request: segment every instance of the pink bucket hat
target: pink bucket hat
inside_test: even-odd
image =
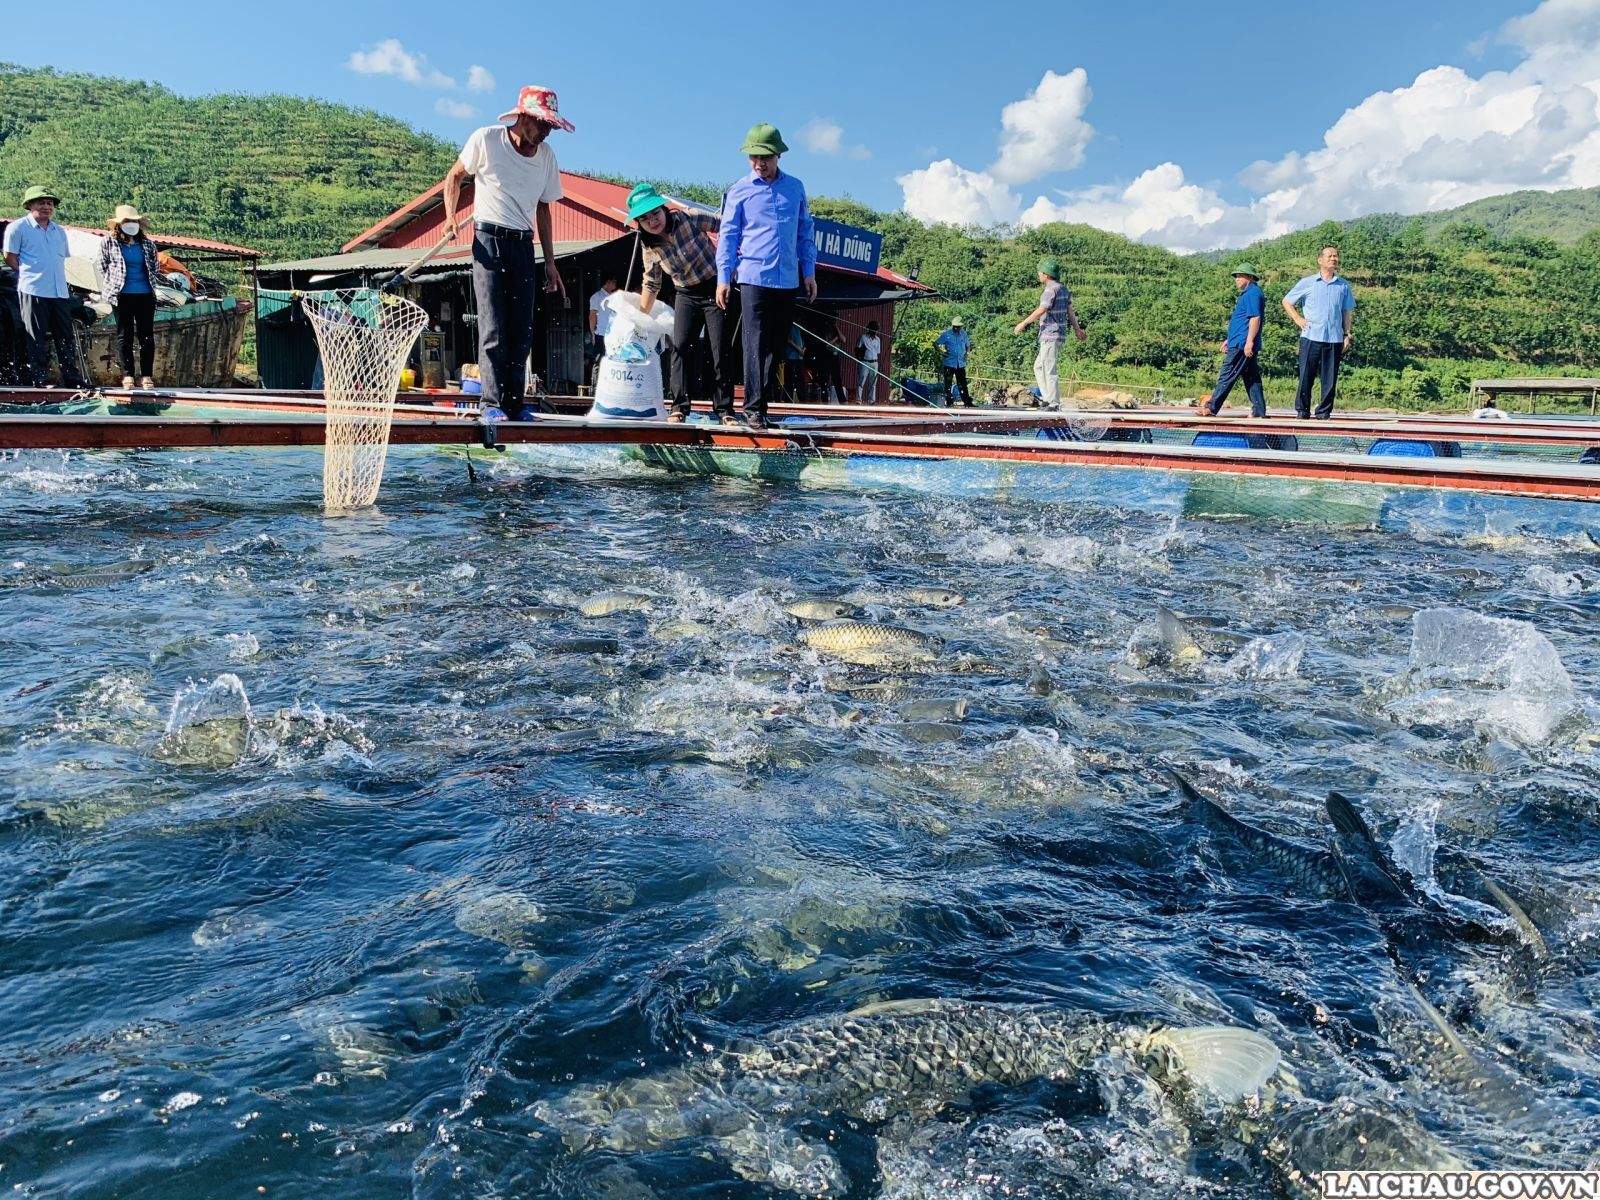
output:
[[[556,91],[533,85],[521,87],[516,107],[500,116],[501,121],[512,120],[524,114],[528,115],[569,132],[575,131],[573,124],[559,115]]]

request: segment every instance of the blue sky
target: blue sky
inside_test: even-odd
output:
[[[1582,85],[1599,78],[1600,0],[1457,1],[1345,0],[1327,5],[1226,6],[1171,3],[1038,4],[1009,9],[941,0],[912,4],[755,5],[732,21],[715,8],[625,3],[527,6],[512,20],[505,5],[393,3],[170,4],[155,0],[111,37],[120,7],[96,2],[40,13],[56,36],[6,44],[1,60],[149,79],[183,93],[280,91],[375,108],[455,142],[508,106],[521,82],[551,85],[579,131],[555,140],[564,167],[722,182],[739,172],[742,131],[757,119],[778,122],[793,148],[784,165],[818,193],[851,195],[878,208],[906,208],[925,219],[995,221],[1081,219],[1188,250],[1251,239],[1244,235],[1394,200],[1428,208],[1491,186],[1570,186],[1585,179]],[[1393,157],[1426,175],[1399,188],[1385,172],[1352,182],[1348,163],[1313,161],[1344,114],[1366,105],[1371,142],[1343,146],[1340,159]],[[1488,135],[1536,141],[1516,171],[1484,172]],[[1572,145],[1542,142],[1543,95],[1557,96]],[[1465,109],[1528,108],[1457,128],[1450,87]],[[1397,146],[1384,124],[1440,123]],[[1421,94],[1418,75],[1443,66],[1456,72]],[[1460,144],[1454,173],[1429,141]],[[1562,63],[1528,72],[1560,40]],[[1563,174],[1548,169],[1563,153],[1575,160]],[[1570,61],[1575,36],[1589,60]]]

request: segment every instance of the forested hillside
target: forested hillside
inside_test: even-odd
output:
[[[27,184],[44,181],[61,193],[63,222],[100,226],[119,203],[133,202],[149,215],[157,229],[252,246],[275,258],[327,252],[444,176],[456,149],[379,113],[295,97],[227,95],[185,99],[155,85],[0,65],[0,194],[9,208]]]
[[[896,362],[934,369],[933,338],[958,311],[975,334],[975,374],[1024,377],[1034,346],[1009,329],[1038,299],[1035,263],[1046,252],[1060,259],[1089,336],[1086,344],[1067,343],[1068,369],[1088,378],[1111,378],[1195,391],[1212,375],[1234,294],[1228,265],[1248,260],[1262,275],[1269,302],[1263,364],[1272,397],[1291,389],[1298,332],[1278,303],[1295,280],[1313,271],[1320,246],[1335,241],[1358,298],[1355,342],[1346,379],[1350,401],[1420,407],[1460,403],[1473,376],[1593,372],[1600,359],[1600,231],[1590,230],[1571,245],[1520,235],[1496,237],[1475,223],[1448,223],[1429,234],[1427,221],[1378,218],[1321,225],[1226,256],[1227,262],[1180,256],[1085,226],[1049,225],[1011,236],[920,224],[902,214],[879,214],[850,202],[817,201],[818,213],[879,230],[885,235],[884,260],[937,289],[947,302],[909,306],[899,324]]]
[[[1281,402],[1291,387],[1297,332],[1276,303],[1297,278],[1312,271],[1319,246],[1335,240],[1360,301],[1346,394],[1351,403],[1459,406],[1473,376],[1536,373],[1595,373],[1600,367],[1600,188],[1558,193],[1520,192],[1423,217],[1380,215],[1310,229],[1229,254],[1187,257],[1084,226],[1053,225],[1018,233],[925,226],[901,213],[878,213],[848,200],[815,199],[817,213],[884,233],[884,263],[936,288],[944,299],[905,306],[895,334],[896,367],[936,374],[933,338],[959,312],[974,334],[974,374],[1025,380],[1035,343],[1009,330],[1036,302],[1035,262],[1044,252],[1060,257],[1090,337],[1084,346],[1068,342],[1067,369],[1085,378],[1140,382],[1193,393],[1209,380],[1234,294],[1227,267],[1248,259],[1263,273],[1270,311],[1263,360],[1270,396]],[[185,99],[157,85],[0,65],[0,202],[10,206],[29,183],[46,182],[61,192],[63,221],[97,226],[123,201],[141,205],[159,229],[255,246],[272,259],[327,253],[443,176],[457,148],[381,114],[297,97],[224,95]],[[700,200],[715,199],[721,186],[676,182],[667,189]]]

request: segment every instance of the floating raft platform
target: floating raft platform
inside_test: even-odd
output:
[[[523,422],[481,422],[475,401],[412,403],[408,394],[397,407],[390,435],[392,445],[450,447],[587,447],[676,472],[969,497],[987,496],[1186,515],[1248,515],[1343,525],[1448,528],[1457,532],[1567,534],[1600,528],[1600,466],[1577,461],[1600,444],[1600,424],[1580,419],[1478,421],[1435,417],[1347,417],[1314,422],[1285,418],[1207,418],[1170,408],[1066,413],[987,407],[963,409],[774,405],[771,428],[755,430],[694,422],[592,423],[562,412]],[[196,391],[68,396],[55,392],[1,394],[0,449],[124,450],[169,447],[317,447],[326,431],[322,399],[314,394]],[[1382,441],[1465,447],[1445,457],[1369,454],[1363,449]],[[1194,445],[1195,434],[1221,431],[1252,434],[1255,445]]]

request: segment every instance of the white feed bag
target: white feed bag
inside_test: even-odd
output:
[[[606,339],[606,353],[598,365],[594,402],[587,416],[590,421],[663,420],[665,416],[660,348],[663,342],[670,342],[673,318],[672,308],[657,302],[648,316],[640,310],[638,295],[617,291],[604,302],[613,315]]]

